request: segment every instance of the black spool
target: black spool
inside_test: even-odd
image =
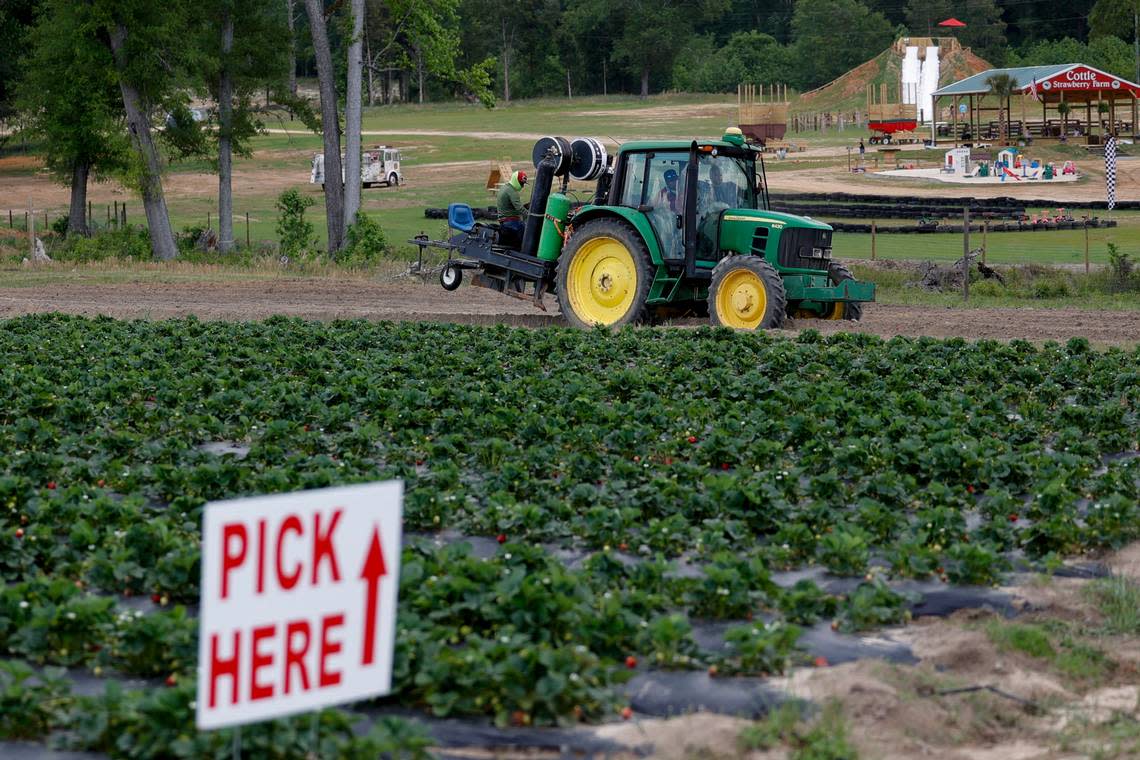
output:
[[[548,136],[539,139],[535,144],[532,153],[532,161],[537,169],[540,165],[541,161],[548,156],[552,157],[555,163],[553,173],[560,176],[568,173],[570,169],[572,158],[571,142],[563,137]]]

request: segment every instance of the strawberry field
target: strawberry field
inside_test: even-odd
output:
[[[1079,338],[1065,345],[803,334],[796,339],[714,330],[573,331],[275,319],[261,323],[135,322],[40,315],[0,323],[0,739],[28,739],[124,757],[196,757],[229,751],[230,732],[199,734],[193,728],[201,507],[209,500],[393,478],[406,481],[405,524],[393,697],[357,708],[376,719],[364,734],[354,713],[335,710],[246,729],[244,751],[252,756],[302,757],[316,740],[328,756],[427,751],[430,720],[446,716],[507,726],[567,726],[611,721],[639,710],[628,685],[657,673],[689,670],[722,680],[770,676],[828,655],[818,643],[905,622],[953,587],[989,600],[1008,573],[1054,570],[1066,560],[1140,539],[1140,349],[1098,351]]]

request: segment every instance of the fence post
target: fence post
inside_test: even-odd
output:
[[[872,220],[871,225],[871,259],[872,261],[876,260],[876,245],[877,229],[875,220]]]
[[[211,213],[209,210],[207,213],[207,223],[206,228],[208,231],[211,227]]]
[[[29,239],[30,257],[29,255],[30,261],[35,262],[35,235],[34,231],[35,227],[35,218],[30,199],[29,197],[27,217],[28,221],[29,219],[27,228]]]
[[[10,208],[8,211],[9,221],[9,225],[10,229],[14,228],[13,215],[12,211]]]
[[[968,301],[969,295],[969,270],[970,266],[969,257],[970,249],[969,244],[970,222],[970,217],[969,208],[965,206],[963,218],[963,248],[964,252],[963,259],[963,296],[965,301]]]
[[[1084,262],[1086,275],[1090,275],[1089,239],[1089,227],[1088,220],[1086,217],[1084,224]]]
[[[121,207],[121,225],[124,229],[127,224],[127,209],[125,201]]]
[[[982,265],[986,264],[987,259],[988,227],[988,220],[983,221],[983,234],[982,257]]]
[[[117,200],[114,200],[114,223],[116,230],[119,225],[119,205]]]
[[[109,230],[111,226],[111,209],[110,205],[106,205],[106,225]]]
[[[85,222],[85,227],[84,234],[89,234],[91,229],[93,226],[93,210],[92,202],[88,200],[87,207],[87,216]]]
[[[251,248],[250,247],[250,221],[249,212],[245,212],[246,241],[247,249]]]

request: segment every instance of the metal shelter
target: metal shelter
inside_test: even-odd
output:
[[[933,93],[936,115],[950,101],[950,113],[936,123],[932,136],[935,141],[972,144],[982,140],[997,140],[1004,136],[1006,143],[1027,138],[1035,141],[1082,142],[1092,145],[1101,144],[1106,134],[1138,136],[1137,102],[1140,97],[1140,85],[1084,64],[1075,63],[987,70],[944,87]],[[1012,95],[1002,104],[991,94],[990,77],[1007,74],[1013,83]]]

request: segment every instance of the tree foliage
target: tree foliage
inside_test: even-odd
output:
[[[894,28],[880,13],[871,11],[857,0],[797,0],[792,25],[795,41],[794,50],[797,62],[802,72],[804,86],[816,86],[825,83],[864,62],[890,45],[894,38]],[[835,44],[841,39],[844,44]]]
[[[1003,19],[1002,10],[994,0],[908,0],[905,15],[905,24],[913,35],[953,35],[965,46],[992,63],[999,66],[1004,62],[1006,45],[1006,23]],[[965,23],[967,27],[951,30],[937,27],[938,23],[952,17]]]

